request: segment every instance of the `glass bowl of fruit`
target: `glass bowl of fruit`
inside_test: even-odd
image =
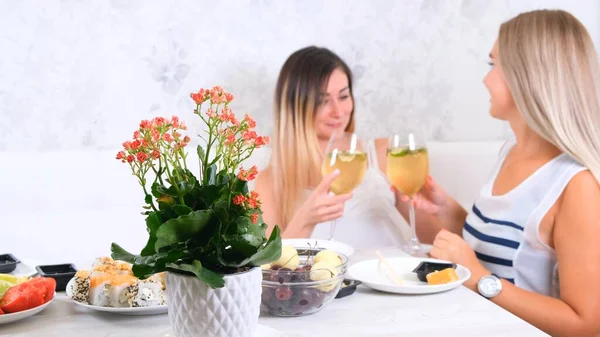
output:
[[[262,285],[262,297],[261,306],[262,310],[276,316],[290,317],[308,315],[319,311],[336,297],[347,271],[348,258],[342,254],[327,250],[310,247],[298,247],[283,245],[280,259],[270,264],[261,266],[263,278]]]

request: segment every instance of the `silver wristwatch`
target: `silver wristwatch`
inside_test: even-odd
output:
[[[493,275],[487,275],[483,277],[479,280],[477,284],[478,292],[483,296],[489,299],[494,297],[498,295],[502,290],[502,284],[501,280],[497,276],[492,274]]]

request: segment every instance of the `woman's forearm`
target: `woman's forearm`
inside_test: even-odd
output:
[[[467,215],[467,211],[453,198],[449,198],[449,202],[447,207],[441,211],[438,217],[441,224],[444,228],[458,235],[462,236],[462,232]]]
[[[314,227],[307,223],[301,215],[297,213],[292,219],[289,223],[287,223],[281,234],[281,238],[307,238],[311,236],[313,231]]]
[[[554,298],[522,289],[505,280],[502,280],[502,290],[500,294],[492,299],[493,302],[538,328],[555,337],[560,336],[596,337],[599,334],[595,317],[582,317],[576,312],[565,302],[559,299]],[[471,282],[464,285],[477,292],[476,287],[476,282]]]
[[[467,214],[466,210],[457,202],[452,198],[449,197],[447,204],[437,213],[433,214],[417,209],[415,210],[416,214],[416,229],[418,238],[422,243],[431,244],[437,234],[441,229],[445,229],[462,236],[462,230]],[[408,223],[408,218],[409,206],[407,202],[403,202],[397,195],[396,207]]]

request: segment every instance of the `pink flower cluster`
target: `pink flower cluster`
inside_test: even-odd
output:
[[[178,117],[174,116],[170,119],[161,117],[157,117],[151,120],[144,120],[139,124],[139,129],[134,132],[133,136],[133,140],[127,141],[122,144],[124,149],[118,152],[116,158],[124,163],[126,162],[131,164],[135,161],[142,163],[151,160],[161,159],[161,155],[169,155],[174,151],[184,148],[190,141],[189,136],[184,136],[178,131],[187,130],[185,124],[179,121]]]

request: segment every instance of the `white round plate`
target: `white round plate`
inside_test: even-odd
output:
[[[353,247],[343,243],[335,241],[331,241],[323,239],[318,239],[306,238],[304,239],[283,239],[282,242],[283,245],[290,245],[298,247],[315,247],[329,250],[340,253],[348,257],[349,257],[355,252]]]
[[[456,272],[459,278],[458,281],[440,285],[429,285],[419,280],[416,273],[412,272],[422,261],[441,262],[448,262],[434,259],[407,257],[399,258],[388,258],[387,261],[394,271],[402,280],[401,284],[396,283],[379,271],[379,259],[375,259],[359,262],[351,266],[348,271],[349,277],[361,281],[364,285],[373,289],[385,292],[403,294],[428,294],[441,292],[453,289],[461,285],[470,278],[471,272],[465,267],[461,265],[457,265]]]
[[[257,324],[256,329],[254,335],[254,337],[284,337],[287,336],[278,331],[266,326],[259,324]],[[153,336],[151,337],[175,337],[171,329],[167,330]]]
[[[71,299],[72,291],[72,284],[76,278],[72,278],[67,285],[65,291],[67,296],[70,301],[80,306],[93,310],[117,314],[135,316],[140,316],[153,315],[164,314],[168,313],[168,307],[166,304],[164,305],[148,307],[130,307],[120,308],[97,306],[82,303],[75,301]]]
[[[21,320],[27,318],[36,314],[44,310],[53,301],[56,296],[55,292],[53,299],[48,302],[41,305],[37,307],[27,310],[19,312],[1,315],[0,316],[0,325],[6,324]]]

